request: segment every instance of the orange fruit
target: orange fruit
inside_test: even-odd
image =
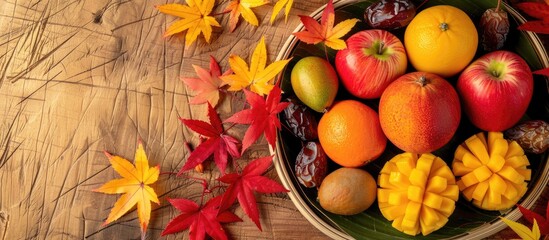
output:
[[[318,200],[321,206],[326,210],[333,213],[343,215],[353,215],[364,211],[370,207],[376,199],[377,191],[377,187],[375,179],[368,172],[361,169],[353,168],[340,168],[326,176],[319,187],[318,196]]]
[[[439,76],[430,73],[420,72],[413,72],[403,75],[397,79],[386,88],[380,99],[379,106],[379,116],[382,129],[389,140],[397,147],[407,152],[420,153],[427,153],[435,150],[443,146],[449,142],[458,128],[461,116],[461,109],[458,95],[450,83]]]
[[[458,8],[446,5],[440,5],[425,9],[416,15],[407,27],[405,32],[404,43],[408,56],[409,60],[416,70],[421,71],[434,73],[444,77],[450,77],[462,71],[471,61],[475,55],[478,44],[478,40],[477,31],[474,24],[467,14]]]
[[[321,118],[318,125],[318,135],[320,143],[328,157],[340,165],[346,167],[358,167],[364,165],[380,156],[385,149],[387,140],[381,128],[378,115],[374,110],[362,103],[354,100],[346,100],[335,103]]]

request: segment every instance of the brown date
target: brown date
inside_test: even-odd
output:
[[[549,148],[549,124],[544,121],[540,120],[530,120],[532,121],[527,121],[505,131],[505,134],[508,139],[517,141],[518,144],[526,151],[531,152],[537,154],[542,153]]]
[[[310,109],[304,105],[300,104],[296,100],[292,99],[287,99],[290,103],[287,108],[284,109],[284,117],[286,124],[294,135],[304,141],[312,140],[317,139],[317,126],[318,124],[316,119]]]
[[[479,24],[480,41],[485,51],[492,51],[500,49],[504,46],[510,26],[507,12],[503,10],[496,8],[490,8],[485,11],[481,17]]]
[[[326,175],[327,171],[327,157],[323,150],[321,146],[318,142],[308,142],[302,148],[296,159],[295,168],[295,173],[300,183],[304,186],[308,188],[319,186]]]
[[[414,17],[416,13],[415,5],[409,0],[381,0],[376,2],[371,5],[365,10],[364,17],[366,23],[373,28],[391,30],[396,29],[407,26]]]

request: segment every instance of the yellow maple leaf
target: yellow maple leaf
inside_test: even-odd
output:
[[[270,92],[274,85],[274,78],[286,65],[291,59],[276,61],[266,67],[266,62],[267,58],[266,47],[264,38],[263,36],[255,49],[251,57],[250,66],[240,57],[236,55],[231,55],[229,58],[229,65],[233,72],[233,74],[221,76],[221,79],[229,85],[229,91],[238,91],[248,87],[254,92],[260,95],[265,95]]]
[[[279,0],[275,5],[273,8],[273,12],[270,19],[270,23],[272,24],[276,18],[276,17],[285,5],[285,22],[287,22],[287,19],[291,8],[293,4],[293,0]]]
[[[230,32],[234,31],[237,25],[240,15],[242,15],[243,19],[249,23],[254,26],[258,26],[259,24],[258,20],[251,8],[259,7],[266,4],[270,2],[267,0],[232,0],[224,11],[226,12],[230,11],[230,18],[229,20]]]
[[[533,225],[532,229],[530,229],[526,226],[522,224],[505,218],[501,218],[503,222],[504,222],[518,235],[524,240],[539,240],[541,236],[539,227],[535,218],[533,220]]]
[[[108,224],[116,220],[125,214],[137,204],[137,211],[141,229],[143,236],[146,231],[150,219],[151,209],[151,202],[159,203],[158,197],[153,188],[147,185],[156,182],[159,176],[159,167],[149,167],[148,160],[142,144],[139,141],[135,156],[135,166],[131,164],[128,160],[118,156],[113,156],[109,153],[105,152],[113,168],[122,178],[109,181],[99,188],[92,191],[110,194],[116,194],[125,193],[116,202],[104,224]]]
[[[165,37],[187,30],[185,38],[185,46],[188,47],[197,39],[198,35],[202,32],[205,39],[209,44],[212,32],[212,26],[220,27],[221,26],[214,17],[210,16],[215,0],[186,0],[187,5],[175,4],[168,4],[157,6],[156,7],[160,12],[182,18],[169,26],[164,35]]]

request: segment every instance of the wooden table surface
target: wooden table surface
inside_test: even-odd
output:
[[[113,223],[101,226],[119,195],[108,195],[90,191],[108,181],[118,177],[103,154],[103,149],[132,160],[137,139],[142,139],[152,165],[160,165],[162,172],[177,172],[185,161],[186,152],[183,147],[184,142],[198,143],[198,136],[180,123],[178,117],[205,119],[205,105],[188,105],[193,93],[179,80],[179,76],[194,77],[193,64],[207,68],[210,54],[219,60],[223,69],[228,67],[227,57],[234,52],[247,60],[261,36],[267,38],[269,63],[274,60],[283,43],[299,23],[298,15],[308,15],[326,2],[321,0],[295,2],[286,24],[280,16],[274,25],[269,24],[273,3],[253,9],[261,24],[257,28],[242,21],[234,33],[228,33],[228,14],[216,17],[223,27],[214,29],[211,45],[200,39],[186,50],[182,35],[166,38],[162,37],[164,31],[176,18],[158,13],[154,6],[169,2],[157,0],[79,0],[57,1],[23,0],[0,0],[0,114],[4,116],[0,120],[0,240],[25,239],[140,239],[140,234],[136,211],[132,211]],[[240,223],[224,225],[232,239],[326,239],[325,235],[310,224],[299,212],[286,194],[258,195],[262,233],[238,207],[235,213],[245,220]],[[199,200],[201,186],[192,181],[166,174],[161,176],[155,187],[161,201],[161,205],[153,205],[152,218],[147,235],[147,239],[158,239],[163,228],[178,212],[166,202],[167,198],[187,198]],[[265,139],[244,154],[242,161],[268,155],[268,149]],[[242,106],[230,101],[223,101],[219,109],[222,118],[226,118]],[[227,4],[228,0],[217,0],[214,12],[221,12]],[[176,235],[169,235],[163,239],[187,239],[189,233],[185,231]],[[240,138],[245,128],[235,127],[234,131]],[[274,179],[278,178],[272,167],[267,175]],[[209,178],[216,177],[205,173],[202,177]],[[492,238],[503,238],[500,233]]]

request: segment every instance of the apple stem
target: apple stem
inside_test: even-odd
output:
[[[384,46],[384,42],[380,42],[378,46],[377,54],[380,55],[384,54],[383,53]]]
[[[415,81],[419,84],[420,84],[421,87],[423,87],[427,84],[427,80],[425,76],[423,75],[422,76],[421,75],[417,81]]]

